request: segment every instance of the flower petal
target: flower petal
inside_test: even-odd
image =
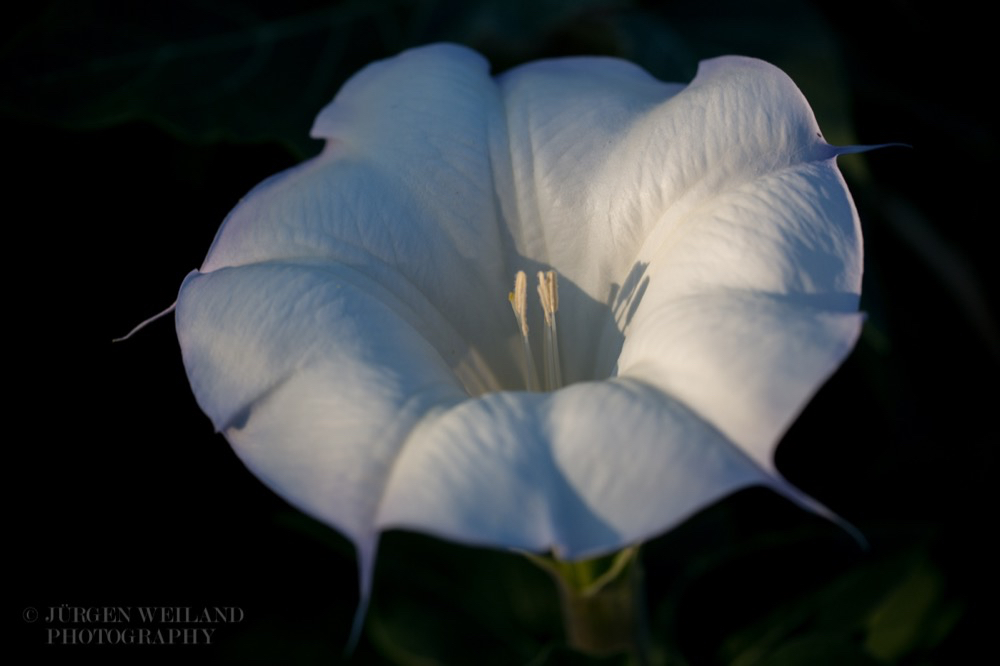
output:
[[[537,551],[553,550],[561,557],[574,559],[605,553],[648,538],[674,526],[698,510],[741,487],[763,483],[795,497],[785,484],[767,474],[719,433],[680,403],[653,387],[629,378],[577,384],[550,394],[500,392],[465,402],[422,423],[397,460],[379,514],[379,528],[404,527],[432,533],[459,541]]]
[[[467,397],[457,378],[428,342],[400,317],[393,297],[367,277],[338,264],[271,262],[190,275],[183,285],[176,315],[185,364],[197,400],[253,472],[293,504],[357,539],[370,534],[387,474],[410,432],[431,408]]]
[[[504,297],[513,275],[506,258],[513,252],[510,236],[499,215],[489,145],[506,145],[499,92],[481,55],[457,46],[441,45],[412,51],[368,67],[352,78],[316,120],[313,135],[328,139],[323,154],[259,185],[224,221],[201,271],[265,261],[315,259],[353,266],[412,307],[422,320],[422,333],[452,365],[456,364],[450,340],[463,339],[480,371],[490,370],[468,389],[474,393],[516,385],[521,377],[512,358],[510,312]],[[475,304],[476,315],[458,318],[441,315],[468,311]]]
[[[198,402],[254,472],[291,503],[345,532],[359,547],[365,586],[378,530],[405,526],[472,543],[556,552],[576,558],[616,549],[668,529],[708,503],[745,485],[764,483],[804,503],[808,501],[775,474],[770,453],[788,422],[848,352],[859,331],[860,232],[854,207],[806,102],[784,73],[759,61],[730,57],[708,62],[689,86],[660,83],[633,65],[608,58],[570,59],[527,64],[493,81],[478,54],[445,45],[418,49],[364,69],[318,117],[314,132],[329,140],[323,154],[258,186],[227,218],[200,272],[187,277],[178,300],[177,327],[186,366]],[[548,395],[506,390],[520,387],[515,327],[504,297],[515,269],[554,268],[562,274],[559,315],[565,378],[574,384]]]

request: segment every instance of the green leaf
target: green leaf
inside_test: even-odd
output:
[[[906,577],[893,589],[869,615],[867,625],[869,634],[866,643],[870,652],[888,661],[895,661],[916,650],[934,647],[948,635],[963,613],[963,607],[959,602],[948,599],[945,593],[945,582],[940,571],[931,566],[927,560],[919,559],[914,562],[906,573]]]
[[[755,662],[756,666],[879,666],[885,663],[870,656],[860,647],[845,640],[838,634],[814,633],[789,641],[760,661]]]
[[[315,152],[319,144],[308,139],[308,130],[317,111],[326,104],[346,77],[379,54],[371,27],[396,3],[384,2],[347,2],[331,6],[302,2],[284,3],[280,14],[271,8],[248,3],[178,2],[146,2],[131,8],[96,2],[53,2],[32,21],[25,23],[2,55],[0,70],[8,83],[0,109],[13,115],[76,129],[106,127],[134,120],[151,121],[188,140],[282,141],[301,155]],[[367,35],[368,45],[355,43],[361,31]]]

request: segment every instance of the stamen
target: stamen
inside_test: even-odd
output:
[[[545,387],[547,391],[552,391],[562,387],[561,367],[559,358],[558,341],[555,313],[558,309],[558,294],[557,275],[555,271],[551,270],[547,272],[538,271],[538,292],[544,315],[545,326],[544,339],[544,367]]]
[[[522,340],[526,367],[525,365],[526,384],[529,391],[538,391],[538,384],[533,357],[528,337],[529,331],[526,314],[526,274],[522,271],[518,271],[515,276],[514,290],[508,294],[508,298],[515,315],[520,331]]]

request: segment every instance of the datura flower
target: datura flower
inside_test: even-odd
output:
[[[778,440],[807,401],[850,351],[859,333],[862,245],[857,214],[834,158],[847,151],[827,144],[803,95],[783,72],[759,60],[733,56],[704,61],[691,84],[662,83],[628,61],[579,56],[529,63],[492,78],[483,57],[458,45],[433,45],[370,65],[348,81],[314,123],[313,136],[327,140],[321,155],[261,183],[227,216],[202,267],[184,280],[176,307],[176,325],[187,373],[197,402],[252,472],[293,505],[342,532],[356,544],[365,589],[381,530],[411,529],[468,544],[533,551],[572,561],[616,551],[667,531],[709,504],[745,486],[765,485],[813,510],[825,510],[778,475],[771,456]]]

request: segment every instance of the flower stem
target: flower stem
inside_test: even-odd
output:
[[[634,662],[640,666],[648,665],[648,641],[642,585],[642,574],[637,547],[630,547],[608,557],[576,562],[570,562],[535,556],[528,556],[552,575],[558,586],[567,644],[575,650],[593,656],[601,657],[624,652],[631,653]]]

